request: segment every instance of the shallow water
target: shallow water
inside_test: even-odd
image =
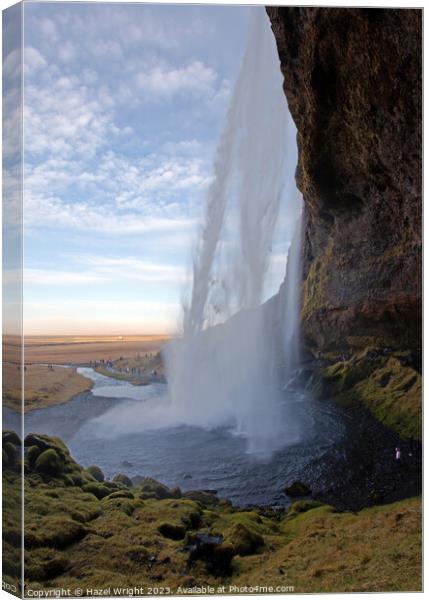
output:
[[[211,430],[183,425],[153,428],[143,423],[145,414],[154,403],[163,401],[167,386],[158,384],[137,387],[127,383],[110,379],[86,369],[84,374],[92,377],[95,384],[92,392],[80,394],[67,403],[26,413],[25,433],[35,432],[58,436],[66,442],[74,458],[82,465],[98,464],[109,478],[120,472],[131,476],[151,476],[170,486],[179,486],[183,489],[216,489],[219,496],[229,498],[234,504],[285,505],[289,502],[282,490],[286,484],[296,479],[314,481],[323,478],[330,456],[341,451],[347,428],[342,412],[330,403],[312,401],[301,394],[295,394],[295,410],[305,425],[306,439],[293,442],[268,458],[260,459],[246,453],[246,441],[226,427]],[[17,414],[4,407],[4,428],[14,427],[18,419]],[[126,423],[119,422],[122,414]]]

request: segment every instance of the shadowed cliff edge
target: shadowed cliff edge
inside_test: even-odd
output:
[[[422,132],[421,128],[422,14],[419,10],[309,8],[267,7],[277,44],[288,105],[297,127],[299,156],[297,182],[305,201],[303,248],[302,328],[305,347],[313,374],[310,384],[320,396],[330,391],[338,400],[349,403],[360,400],[380,420],[404,436],[421,439],[421,212],[421,164]]]

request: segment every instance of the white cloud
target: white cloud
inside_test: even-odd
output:
[[[182,285],[189,279],[184,267],[180,265],[174,265],[153,261],[147,261],[131,257],[116,258],[112,257],[86,256],[75,257],[75,262],[80,263],[78,272],[72,264],[69,269],[24,268],[23,279],[25,286],[49,286],[54,287],[110,284],[117,285],[121,282],[137,282],[147,284],[174,286]],[[17,270],[10,270],[5,272],[3,280],[6,285],[16,284],[21,281],[21,272]]]
[[[179,68],[163,67],[156,67],[147,72],[141,72],[137,74],[136,79],[137,87],[144,91],[165,96],[173,95],[182,91],[187,91],[202,94],[212,92],[215,83],[217,79],[217,75],[215,71],[200,61],[194,61],[184,67]]]
[[[45,59],[38,50],[30,46],[24,48],[24,73],[27,74],[33,73],[47,66],[47,63]]]

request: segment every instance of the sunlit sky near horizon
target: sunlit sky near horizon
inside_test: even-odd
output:
[[[25,331],[29,334],[152,333],[172,332],[179,326],[181,297],[190,279],[192,248],[203,215],[206,191],[211,178],[216,145],[244,49],[249,7],[78,3],[49,3],[24,4],[24,166],[25,245],[24,270]],[[285,246],[274,249],[273,268],[284,272]]]

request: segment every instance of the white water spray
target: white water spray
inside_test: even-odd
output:
[[[183,337],[168,344],[163,352],[168,377],[168,396],[154,389],[144,401],[118,405],[87,424],[94,436],[115,437],[151,429],[164,429],[187,424],[207,428],[226,427],[245,438],[248,452],[259,457],[269,458],[276,449],[299,441],[301,433],[295,394],[286,386],[299,362],[300,264],[302,199],[295,185],[295,168],[297,163],[296,130],[287,108],[278,56],[268,19],[263,8],[252,8],[253,15],[247,47],[216,156],[213,182],[208,193],[205,222],[195,256],[190,304],[184,308]],[[269,281],[273,244],[276,238],[276,226],[286,238],[293,239],[288,255],[286,276],[277,295],[262,305],[271,290]]]
[[[297,441],[300,432],[291,410],[285,409],[286,398],[281,388],[298,362],[301,205],[293,177],[297,158],[296,131],[287,108],[278,57],[268,19],[263,9],[254,9],[247,47],[216,156],[214,178],[208,193],[205,223],[194,261],[191,301],[184,311],[183,339],[170,343],[164,353],[171,401],[170,413],[180,422],[207,427],[230,425],[247,439],[248,451],[261,455],[268,455],[283,445]],[[283,200],[296,213],[288,219],[296,221],[296,235],[288,255],[287,276],[277,302],[262,304],[275,230]]]

